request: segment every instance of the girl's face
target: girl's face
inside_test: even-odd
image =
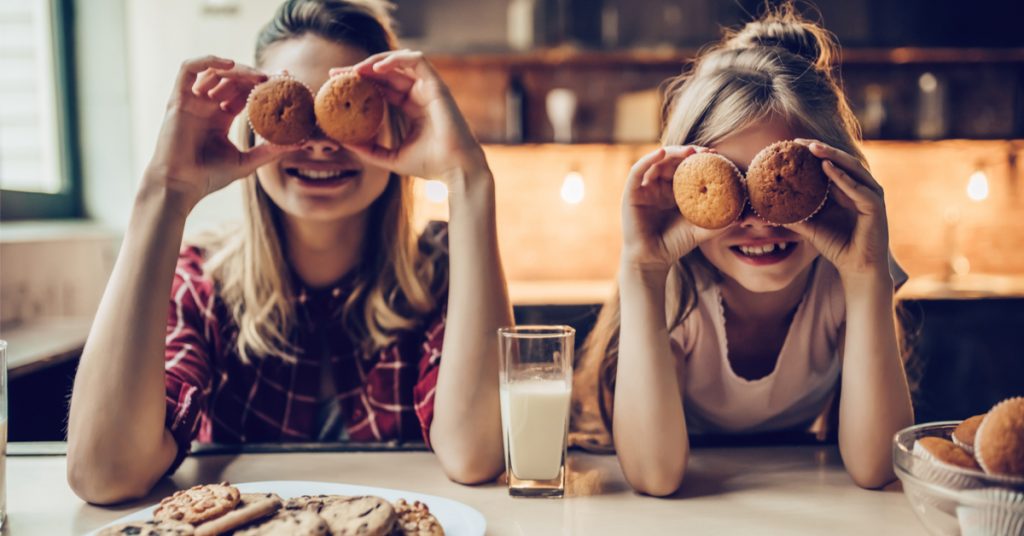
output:
[[[754,292],[772,292],[787,288],[812,262],[818,255],[817,251],[799,235],[783,227],[768,224],[755,215],[748,206],[739,219],[725,229],[723,233],[703,243],[699,247],[705,258],[723,274],[748,290]],[[760,150],[774,142],[807,136],[802,132],[798,132],[780,118],[774,118],[768,121],[758,122],[729,135],[713,146],[718,153],[732,161],[745,172],[753,158]]]
[[[387,186],[390,174],[388,170],[363,163],[353,154],[318,130],[314,137],[301,144],[300,148],[287,154],[281,159],[258,169],[257,174],[260,184],[274,203],[290,218],[317,221],[337,221],[361,214],[380,196]],[[309,33],[301,36],[277,42],[265,48],[261,70],[271,75],[284,71],[307,86],[315,93],[328,78],[329,69],[353,65],[366,58],[368,54],[359,48],[330,41]],[[386,121],[378,142],[382,145],[389,145],[390,131]]]

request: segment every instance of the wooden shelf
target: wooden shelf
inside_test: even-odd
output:
[[[571,47],[560,47],[526,52],[501,51],[477,53],[441,52],[429,54],[431,61],[439,67],[545,68],[569,65],[581,67],[605,67],[621,65],[636,67],[659,67],[674,66],[689,62],[697,53],[699,49],[656,48],[605,50],[582,49]],[[899,47],[895,48],[844,48],[841,56],[843,64],[1009,64],[1024,63],[1024,48],[942,48]]]

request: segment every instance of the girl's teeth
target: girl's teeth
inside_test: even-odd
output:
[[[762,256],[773,253],[776,251],[783,251],[787,249],[789,243],[777,243],[760,246],[739,246],[738,248],[745,256]]]

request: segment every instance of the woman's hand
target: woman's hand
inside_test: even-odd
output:
[[[805,237],[821,254],[835,266],[844,280],[857,278],[882,276],[889,277],[888,251],[888,229],[883,189],[861,162],[852,155],[818,141],[797,139],[797,142],[808,146],[812,153],[823,160],[822,166],[832,185],[830,192],[831,200],[821,212],[809,221],[785,226]]]
[[[685,158],[710,149],[691,146],[666,146],[646,155],[634,164],[627,179],[622,205],[623,245],[622,262],[639,268],[666,270],[681,257],[693,250],[702,242],[722,233],[726,229],[712,230],[700,228],[688,222],[682,217],[674,198],[672,182],[675,170]]]
[[[464,177],[488,170],[483,151],[458,108],[446,85],[420,51],[400,50],[376,54],[350,68],[360,75],[377,83],[387,102],[403,112],[408,120],[408,129],[400,145],[388,148],[376,142],[368,145],[351,145],[345,146],[370,164],[386,168],[401,174],[448,181],[461,173]],[[331,76],[347,69],[332,69]]]
[[[248,95],[253,87],[267,79],[265,75],[248,66],[237,65],[231,60],[210,56],[185,61],[181,66],[166,112],[155,152],[147,169],[143,185],[162,187],[180,199],[188,210],[204,197],[239,178],[249,175],[259,167],[295,148],[262,143],[249,151],[240,151],[228,138],[229,128],[234,118],[245,108]]]

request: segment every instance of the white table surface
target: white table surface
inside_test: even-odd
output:
[[[563,499],[511,499],[502,485],[463,486],[448,481],[430,452],[308,453],[310,452],[198,456],[188,458],[171,480],[165,480],[144,500],[110,509],[90,506],[74,495],[65,480],[66,459],[62,456],[12,456],[7,459],[8,520],[5,535],[82,534],[157,501],[177,488],[218,481],[315,480],[393,488],[448,497],[479,509],[487,519],[489,535],[655,534],[736,534],[925,535],[897,484],[887,491],[865,491],[855,486],[843,470],[836,447],[797,446],[793,447],[709,448],[695,449],[682,491],[672,498],[662,499],[637,495],[628,487],[614,457],[571,452],[568,496]]]

